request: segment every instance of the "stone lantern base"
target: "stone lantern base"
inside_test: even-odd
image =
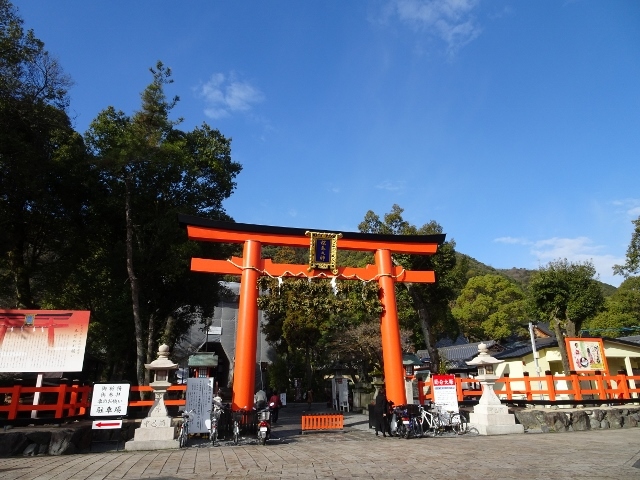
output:
[[[515,423],[515,415],[508,413],[508,407],[504,405],[485,405],[479,404],[474,407],[474,411],[470,415],[469,427],[477,430],[480,435],[493,435],[520,434],[524,433],[524,429],[523,425]]]
[[[172,418],[168,416],[164,417],[147,417],[142,420],[140,428],[136,429],[134,433],[134,439],[125,443],[125,450],[147,450],[170,449],[180,448],[176,438],[176,427],[171,426]]]

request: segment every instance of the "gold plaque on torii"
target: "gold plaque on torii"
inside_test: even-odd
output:
[[[342,237],[342,233],[334,233],[312,232],[308,231],[304,233],[311,238],[310,239],[309,270],[316,269],[330,270],[334,275],[338,273],[336,266],[337,256],[337,240]]]

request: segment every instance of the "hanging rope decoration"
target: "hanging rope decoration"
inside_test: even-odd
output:
[[[376,274],[372,279],[363,279],[356,274],[352,275],[347,275],[337,274],[339,275],[328,274],[321,272],[315,275],[310,276],[307,271],[302,271],[295,273],[288,270],[284,272],[281,276],[276,277],[265,270],[259,269],[255,267],[246,267],[236,264],[230,259],[226,260],[240,270],[253,270],[264,276],[265,275],[273,279],[287,276],[300,278],[305,277],[310,280],[315,279],[322,279],[337,278],[347,280],[359,280],[365,283],[376,281],[382,277],[390,277],[396,279],[401,279],[405,274],[406,270],[403,268],[397,275],[387,274]],[[279,280],[279,286],[282,284]]]

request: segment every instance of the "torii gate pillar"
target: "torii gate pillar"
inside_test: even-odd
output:
[[[376,264],[379,276],[380,298],[383,308],[380,325],[384,366],[386,394],[387,398],[398,404],[406,403],[406,395],[402,357],[402,351],[399,324],[396,305],[395,284],[393,277],[393,267],[390,250],[380,249],[375,253]],[[403,398],[401,402],[396,401]]]
[[[261,243],[254,240],[248,240],[244,242],[243,253],[243,267],[241,275],[241,279],[236,339],[236,345],[234,369],[234,383],[232,403],[236,408],[245,409],[252,409],[254,398],[254,384],[255,380],[258,318],[258,283],[261,258]]]

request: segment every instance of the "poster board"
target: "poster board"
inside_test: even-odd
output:
[[[0,310],[0,372],[35,372],[39,373],[56,372],[73,372],[82,371],[86,343],[90,311],[52,310]]]
[[[186,400],[185,411],[189,412],[194,411],[189,421],[189,433],[208,433],[205,421],[210,419],[213,397],[213,383],[214,379],[211,377],[203,377],[199,378],[187,378]]]
[[[572,369],[579,373],[584,373],[598,371],[608,373],[608,369],[603,342],[601,338],[565,338],[566,347]]]
[[[432,375],[432,383],[434,403],[441,407],[442,411],[448,411],[459,412],[459,408],[456,388],[455,375],[451,374],[446,374],[442,375]]]
[[[129,397],[130,383],[96,383],[93,388],[91,401],[90,414],[91,417],[102,417],[127,416]]]

